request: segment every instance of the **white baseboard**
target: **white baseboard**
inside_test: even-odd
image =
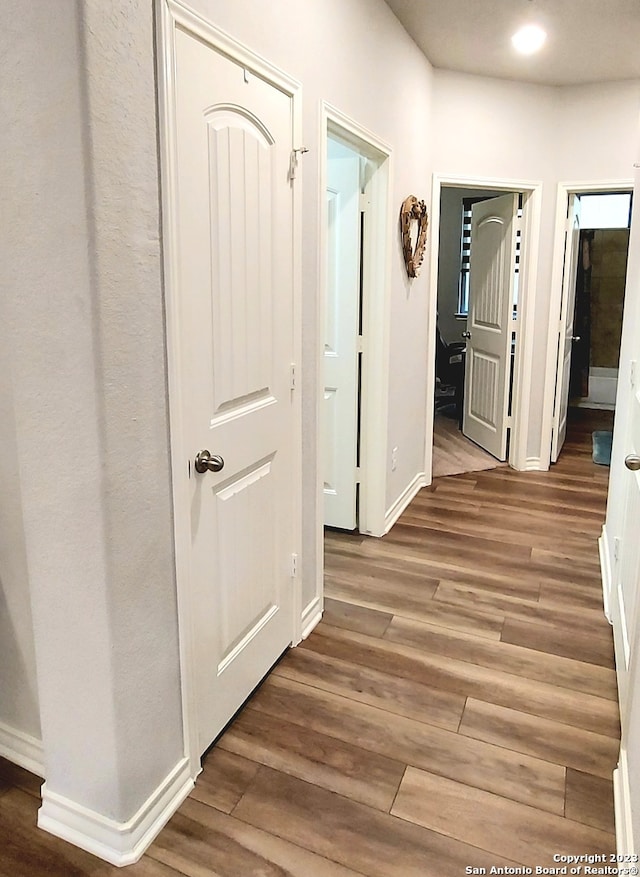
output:
[[[323,600],[319,595],[310,603],[303,613],[301,623],[302,628],[301,637],[302,640],[306,639],[322,618],[323,610]]]
[[[635,856],[633,836],[633,827],[627,757],[625,749],[621,748],[618,766],[613,774],[614,800],[616,839],[617,854]]]
[[[600,562],[603,597],[604,613],[610,624],[612,624],[612,619],[610,603],[610,599],[612,584],[612,575],[610,553],[605,524],[602,528],[602,533],[598,540],[599,556]]]
[[[65,840],[112,864],[120,867],[136,862],[194,787],[194,780],[190,772],[189,759],[183,758],[129,821],[123,823],[117,822],[48,789],[46,782],[42,789],[42,805],[38,814],[38,826],[52,834]]]
[[[424,472],[420,472],[414,478],[403,492],[385,514],[384,530],[384,534],[388,533],[415,496],[423,487],[427,485],[427,480]]]
[[[0,722],[0,755],[10,761],[39,776],[44,778],[44,757],[42,741],[30,735],[12,728]]]
[[[547,471],[549,467],[543,467],[541,462],[541,458],[539,457],[527,457],[525,463],[525,467],[523,471]]]

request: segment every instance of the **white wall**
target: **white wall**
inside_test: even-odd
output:
[[[2,36],[3,75],[12,87],[3,91],[3,315],[0,344],[12,357],[16,448],[24,524],[22,534],[17,501],[8,522],[16,537],[16,552],[23,539],[33,613],[47,790],[117,821],[128,820],[183,755],[168,448],[162,283],[160,255],[152,10],[148,4],[102,2],[26,4],[14,0]]]
[[[13,404],[12,367],[8,346],[0,345],[0,493],[0,738],[8,737],[7,745],[15,744],[15,736],[27,735],[36,741],[40,741],[40,727],[36,669],[26,553],[24,535]],[[5,322],[2,305],[4,295],[0,299],[0,321]]]
[[[537,311],[534,332],[534,381],[531,394],[531,415],[527,451],[529,457],[540,456],[545,363],[557,184],[568,180],[585,182],[606,179],[623,179],[631,176],[639,89],[638,82],[559,88],[519,83],[437,70],[434,76],[432,127],[434,131],[433,171],[445,175],[460,175],[473,178],[499,178],[543,182],[541,238],[538,268]]]
[[[425,352],[427,333],[427,264],[416,281],[407,281],[397,226],[401,202],[410,194],[430,201],[430,149],[433,133],[429,121],[432,68],[382,0],[307,0],[302,4],[289,0],[276,0],[268,4],[257,4],[251,0],[198,0],[192,5],[217,25],[303,83],[303,141],[311,151],[302,158],[304,213],[303,244],[303,343],[304,493],[303,526],[305,538],[303,549],[304,605],[312,599],[316,569],[314,496],[317,484],[315,395],[316,389],[316,366],[320,353],[317,322],[318,280],[320,101],[326,100],[393,148],[393,203],[399,211],[390,218],[394,237],[392,270],[391,357],[388,448],[398,447],[398,467],[393,473],[387,460],[387,509],[424,467],[424,418],[426,391]]]

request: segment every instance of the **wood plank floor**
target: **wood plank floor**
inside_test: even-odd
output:
[[[462,434],[456,417],[447,412],[436,411],[434,418],[432,471],[434,477],[476,471],[489,470],[506,464],[500,462]]]
[[[608,469],[591,463],[591,429],[607,427],[608,414],[577,412],[559,463],[548,473],[517,473],[507,468],[442,478],[420,493],[388,536],[380,540],[339,533],[326,535],[327,605],[323,621],[302,646],[286,654],[208,754],[194,791],[130,874],[142,877],[287,877],[459,877],[468,868],[554,866],[553,855],[614,852],[612,774],[617,758],[619,732],[611,630],[603,616],[596,540],[604,517]],[[0,760],[0,875],[112,875],[118,870],[34,828],[40,788],[34,777]]]

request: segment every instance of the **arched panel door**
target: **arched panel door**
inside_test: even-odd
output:
[[[472,210],[469,311],[467,326],[468,335],[466,357],[463,420],[463,433],[501,461],[506,461],[508,409],[511,369],[512,316],[515,272],[516,226],[518,195],[512,193],[474,204]]]

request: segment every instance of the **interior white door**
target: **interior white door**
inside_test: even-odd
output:
[[[356,527],[356,482],[358,414],[357,349],[360,291],[361,244],[360,199],[360,156],[345,145],[329,137],[327,159],[327,210],[326,295],[324,349],[323,452],[325,525],[351,530]]]
[[[514,287],[518,194],[508,194],[472,206],[469,301],[463,415],[463,433],[502,462],[506,459],[508,406],[511,372],[511,343]]]
[[[573,192],[569,198],[568,214],[565,241],[565,250],[561,307],[558,337],[558,353],[551,456],[551,462],[556,463],[566,437],[568,405],[569,399],[571,357],[574,331],[577,261],[579,254],[580,220],[580,197]]]
[[[624,448],[625,469],[611,472],[611,478],[626,479],[624,510],[624,522],[619,544],[619,573],[615,598],[617,605],[613,613],[617,660],[616,664],[621,714],[626,715],[632,652],[633,640],[637,640],[640,629],[638,613],[638,590],[640,583],[640,540],[638,536],[638,527],[640,520],[640,470],[634,467],[640,465],[640,389],[635,385],[630,394],[627,435]],[[634,653],[634,661],[637,665],[638,657]]]
[[[184,437],[190,449],[189,476],[191,523],[190,586],[192,594],[197,724],[200,752],[207,748],[292,640],[293,622],[291,565],[295,487],[293,464],[294,419],[290,376],[293,351],[293,184],[289,179],[293,117],[291,96],[184,31],[176,29],[175,105],[178,253],[177,261]],[[196,472],[195,455],[205,450],[225,464],[217,471]]]

